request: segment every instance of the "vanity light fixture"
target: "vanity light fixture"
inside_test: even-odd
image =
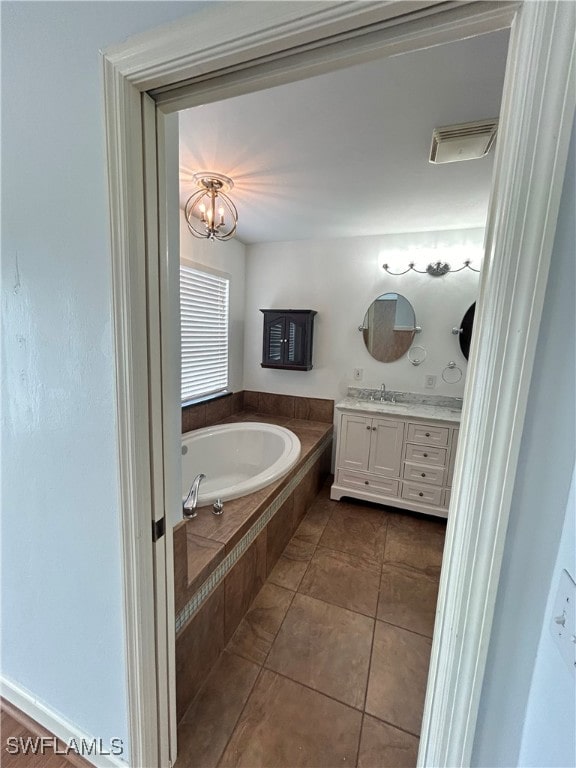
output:
[[[463,264],[463,266],[457,269],[452,269],[450,265],[446,262],[436,261],[438,262],[429,263],[425,270],[416,269],[414,262],[409,263],[408,268],[401,272],[393,272],[387,263],[382,264],[383,269],[389,274],[397,276],[403,275],[411,271],[421,274],[429,274],[430,276],[437,277],[442,276],[448,273],[454,273],[459,272],[465,269],[469,269],[474,272],[480,272],[480,270],[471,266],[471,260],[466,260]]]
[[[236,231],[238,218],[237,209],[226,193],[233,187],[233,180],[219,173],[204,171],[193,175],[194,180],[199,188],[187,201],[184,212],[188,227],[193,236],[203,239],[226,241],[231,238]]]

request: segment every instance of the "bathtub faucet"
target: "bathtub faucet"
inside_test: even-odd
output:
[[[194,479],[187,497],[183,503],[183,514],[184,518],[189,519],[193,518],[197,516],[197,506],[200,482],[205,478],[205,474],[200,473]]]

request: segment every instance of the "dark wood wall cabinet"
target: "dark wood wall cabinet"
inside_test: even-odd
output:
[[[264,316],[263,339],[262,367],[306,371],[312,369],[313,327],[316,311],[307,309],[306,310],[260,309]]]

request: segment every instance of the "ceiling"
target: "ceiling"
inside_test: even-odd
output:
[[[180,113],[180,199],[182,208],[196,188],[191,175],[199,171],[216,171],[232,178],[235,185],[230,195],[239,210],[238,239],[245,243],[319,239],[478,227],[485,224],[494,154],[493,150],[483,159],[438,165],[428,163],[432,132],[435,127],[495,117],[499,114],[509,33],[503,31],[356,66],[290,84],[186,110]]]

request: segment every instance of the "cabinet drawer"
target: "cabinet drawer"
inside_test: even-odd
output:
[[[439,506],[441,505],[442,495],[442,489],[434,486],[407,482],[403,482],[402,487],[402,498],[416,502]]]
[[[348,470],[337,470],[336,484],[367,492],[376,492],[395,497],[399,496],[399,481],[382,477],[378,477]]]
[[[427,445],[442,446],[447,446],[449,441],[449,428],[433,426],[422,424],[410,423],[408,426],[408,442],[418,443]]]
[[[403,475],[404,479],[421,483],[437,485],[441,486],[443,483],[444,471],[444,467],[431,467],[424,465],[405,463]]]
[[[447,459],[447,450],[442,448],[430,447],[413,444],[407,444],[405,459],[407,462],[444,467]]]

